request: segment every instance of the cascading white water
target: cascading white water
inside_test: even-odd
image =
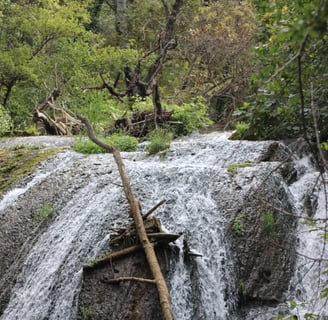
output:
[[[0,216],[5,213],[5,209],[16,201],[20,195],[24,194],[28,190],[41,181],[45,179],[52,174],[54,170],[58,170],[61,168],[65,168],[68,164],[70,162],[76,157],[81,157],[77,155],[68,152],[66,153],[62,153],[57,157],[48,162],[42,167],[37,169],[32,178],[29,182],[24,185],[19,186],[7,192],[0,201]]]
[[[328,278],[324,271],[328,271],[328,253],[326,239],[327,234],[328,204],[326,184],[327,178],[326,174],[320,175],[311,165],[309,158],[304,158],[299,161],[298,166],[298,171],[302,174],[300,179],[290,187],[298,204],[298,212],[301,217],[305,217],[299,225],[298,236],[299,234],[299,246],[298,250],[299,254],[297,264],[297,271],[291,282],[291,299],[295,300],[293,314],[297,315],[298,319],[307,319],[313,316],[313,318],[328,319],[328,309],[327,300],[322,297],[322,290],[328,287]],[[306,218],[312,218],[317,221],[313,223]]]
[[[239,197],[227,168],[229,164],[253,162],[253,166],[244,170],[254,173],[261,168],[256,164],[262,154],[269,146],[271,142],[251,142],[227,141],[228,133],[214,133],[207,135],[196,135],[173,143],[167,157],[163,160],[159,156],[147,157],[145,153],[140,152],[123,155],[136,194],[141,202],[142,208],[146,211],[162,199],[167,200],[166,204],[158,209],[156,213],[165,228],[172,232],[183,232],[190,248],[202,255],[197,257],[189,257],[188,268],[184,260],[182,239],[177,241],[176,245],[180,250],[172,263],[169,278],[169,285],[172,298],[174,315],[176,320],[221,320],[232,319],[230,313],[234,306],[236,297],[231,288],[235,287],[234,260],[226,234],[229,223],[224,214],[234,206]],[[122,225],[127,219],[128,206],[124,197],[115,165],[110,155],[78,156],[72,152],[70,161],[53,162],[52,170],[46,175],[36,175],[37,183],[60,176],[64,179],[83,181],[83,184],[74,186],[75,192],[71,198],[65,199],[60,211],[47,230],[41,235],[26,259],[21,273],[18,277],[8,305],[0,319],[9,320],[76,319],[77,306],[76,301],[81,283],[83,264],[94,258],[107,247],[111,227]],[[243,195],[259,182],[245,174],[240,178],[239,185],[244,179]],[[6,215],[6,206],[3,206],[0,215]],[[35,183],[31,183],[25,187],[33,190]]]
[[[285,320],[294,319],[302,320],[313,319],[319,319],[323,320],[328,319],[328,300],[322,296],[323,289],[328,288],[328,253],[326,241],[323,240],[327,231],[328,212],[327,185],[327,178],[326,174],[321,175],[315,168],[309,155],[304,157],[295,159],[295,167],[298,177],[296,181],[289,186],[289,190],[293,196],[296,213],[299,221],[297,233],[298,237],[297,256],[295,271],[294,275],[290,282],[289,290],[285,295],[286,303],[273,307],[258,308],[250,310],[247,320],[254,320],[281,319]]]

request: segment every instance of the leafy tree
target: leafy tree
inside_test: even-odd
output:
[[[226,0],[222,1],[216,1],[206,6],[199,6],[190,22],[188,29],[179,37],[179,59],[184,61],[184,71],[178,79],[180,80],[177,93],[183,100],[190,96],[203,96],[209,101],[214,112],[214,119],[226,122],[235,108],[243,102],[243,98],[248,89],[249,80],[252,68],[248,51],[253,44],[253,33],[255,28],[254,11],[252,4],[248,1],[241,1]]]
[[[30,118],[31,110],[56,86],[60,83],[67,83],[77,72],[82,60],[86,57],[89,50],[87,44],[88,36],[83,25],[88,21],[88,15],[86,9],[87,1],[40,1],[32,2],[20,1],[2,1],[2,16],[0,22],[1,33],[0,40],[0,96],[2,104],[8,111],[17,126],[23,124]]]
[[[164,96],[170,96],[170,103],[183,103],[198,96],[204,96],[213,107],[215,120],[220,118],[225,122],[234,110],[242,101],[247,90],[251,67],[248,57],[248,51],[252,43],[254,26],[254,12],[253,7],[249,1],[240,2],[235,0],[214,1],[203,6],[201,1],[190,0],[183,3],[175,23],[177,27],[171,37],[176,43],[176,47],[166,57],[161,71],[160,84],[160,90]],[[162,38],[167,30],[167,23],[174,1],[138,1],[128,1],[126,16],[128,49],[135,49],[139,51],[139,57],[143,54],[156,51]],[[97,31],[103,34],[110,46],[124,46],[124,40],[115,30],[115,25],[117,21],[115,1],[103,1],[98,13],[96,23],[98,27]],[[143,59],[142,78],[147,80],[147,73],[152,63],[157,63],[155,54],[148,56],[147,63]]]
[[[87,95],[81,93],[81,88],[97,86],[102,82],[114,87],[119,93],[126,89],[126,79],[122,76],[128,66],[132,72],[138,71],[138,76],[143,82],[148,84],[147,91],[156,93],[154,100],[160,106],[158,91],[164,97],[168,97],[167,102],[174,104],[187,103],[196,96],[205,96],[224,120],[228,119],[230,114],[242,99],[247,87],[250,64],[246,56],[248,48],[251,44],[251,35],[253,27],[252,7],[248,0],[241,2],[234,0],[214,1],[203,3],[197,0],[159,0],[149,1],[133,0],[92,0],[12,1],[0,0],[0,27],[2,31],[0,37],[0,101],[13,121],[16,129],[27,127],[31,121],[32,111],[46,101],[54,90],[61,92],[55,103],[75,111],[86,112],[92,121],[100,122],[102,127],[116,107],[122,108],[122,115],[131,105],[130,97],[121,105],[110,96],[93,92]],[[161,50],[168,45],[170,50]],[[121,78],[116,77],[120,72]]]
[[[327,96],[328,66],[326,62],[328,33],[327,35],[328,1],[323,0],[283,1],[277,0],[275,1],[254,1],[258,14],[257,44],[254,51],[257,64],[257,71],[253,76],[253,88],[254,92],[249,103],[239,110],[241,115],[250,123],[249,129],[245,133],[247,138],[258,139],[273,138],[271,139],[302,136],[308,139],[314,139],[315,132],[320,132],[320,139],[327,140],[328,136],[328,130],[326,124],[328,119]]]

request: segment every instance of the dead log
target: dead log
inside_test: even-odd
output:
[[[170,122],[172,117],[173,111],[165,111],[167,112],[162,111],[160,115],[158,113],[151,111],[145,111],[141,112],[133,112],[130,117],[123,117],[115,120],[114,124],[114,128],[110,129],[109,132],[113,132],[116,130],[121,130],[126,132],[130,135],[139,138],[144,137],[151,131],[155,129],[157,125],[165,126],[165,124]]]
[[[173,320],[171,308],[170,295],[155,252],[153,243],[151,243],[147,235],[142,216],[138,199],[134,196],[129,177],[127,174],[121,155],[118,149],[101,141],[96,137],[92,127],[88,119],[79,115],[78,117],[86,126],[89,138],[95,143],[112,153],[120,174],[125,194],[130,206],[131,215],[134,221],[140,243],[145,253],[152,275],[155,280],[162,312],[164,320]]]
[[[118,277],[120,278],[109,279],[105,279],[101,281],[112,284],[117,284],[124,281],[135,281],[147,283],[154,284],[156,284],[156,281],[152,279],[148,279],[136,277]]]
[[[118,81],[119,75],[115,78],[114,86],[109,85],[104,78],[103,74],[99,74],[103,83],[101,85],[82,88],[83,92],[94,90],[100,90],[107,89],[111,95],[117,97],[122,103],[125,96],[134,96],[138,95],[143,98],[152,95],[155,116],[154,119],[155,127],[157,127],[157,120],[161,117],[163,112],[159,92],[159,77],[167,58],[169,51],[177,47],[176,34],[176,26],[177,18],[183,7],[186,1],[184,0],[175,0],[170,11],[168,5],[162,0],[166,14],[166,25],[164,30],[160,33],[158,41],[158,46],[153,50],[144,53],[143,57],[138,61],[133,72],[127,65],[124,70],[126,89],[121,92],[117,92],[115,88]],[[143,82],[141,79],[141,63],[143,59],[156,52],[156,57],[150,68],[149,66],[147,77]]]
[[[143,249],[142,244],[137,244],[109,253],[108,255],[93,261],[88,264],[83,266],[83,268],[85,271],[97,268],[112,262],[113,261],[119,259]],[[167,244],[176,240],[183,234],[181,233],[174,234],[161,232],[159,233],[148,233],[147,235],[150,241],[153,245],[155,247],[160,245]]]
[[[105,265],[113,261],[121,258],[132,253],[142,250],[142,246],[139,244],[140,245],[131,246],[127,248],[113,252],[106,256],[99,259],[93,261],[87,265],[84,265],[83,268],[86,271]]]
[[[118,234],[111,239],[110,241],[110,245],[120,245],[124,241],[122,240],[136,239],[137,237],[137,232],[134,223],[133,223],[129,225],[124,229],[119,230]],[[145,219],[145,216],[141,216],[143,217],[145,227],[147,234],[152,233],[159,233],[163,232],[159,221],[157,218]],[[135,244],[139,241],[134,241],[134,245]]]
[[[159,207],[165,203],[166,203],[166,200],[162,200],[152,208],[145,214],[143,216],[144,221],[145,219],[150,215]]]
[[[62,92],[60,88],[55,88],[48,98],[36,108],[34,109],[33,114],[33,122],[36,124],[42,123],[43,126],[47,134],[52,135],[64,135],[75,134],[79,133],[82,128],[82,124],[79,120],[74,118],[69,112],[62,107],[55,106],[55,100],[60,96]]]

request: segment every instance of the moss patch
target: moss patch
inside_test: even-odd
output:
[[[242,168],[250,167],[253,166],[252,162],[245,162],[247,163],[234,164],[230,164],[227,166],[227,170],[230,176],[234,176],[236,173],[237,169]]]
[[[35,169],[37,164],[47,159],[62,150],[58,148],[41,148],[37,146],[32,146],[16,145],[6,149],[0,149],[0,193],[2,193],[10,188],[14,184],[23,178],[27,176],[32,173]]]

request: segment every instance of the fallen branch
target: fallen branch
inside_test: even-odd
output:
[[[113,284],[118,283],[124,281],[136,281],[146,283],[156,284],[156,281],[152,279],[148,279],[136,277],[118,277],[120,278],[110,279],[105,279],[101,281],[104,282]]]
[[[85,124],[89,137],[92,141],[106,150],[112,153],[120,174],[125,194],[130,206],[130,212],[135,224],[135,226],[139,240],[144,251],[153,277],[156,283],[158,293],[163,316],[163,320],[173,320],[172,312],[171,310],[170,295],[163,275],[154,249],[154,244],[151,243],[147,235],[138,200],[134,195],[132,189],[129,177],[127,174],[121,155],[118,149],[101,141],[96,137],[92,127],[88,119],[78,114],[78,118]]]
[[[99,259],[95,260],[91,263],[87,265],[83,266],[83,268],[85,271],[97,268],[102,266],[110,262],[121,258],[125,256],[138,251],[142,249],[142,247],[139,243],[139,245],[130,246],[130,247],[110,253],[109,255]]]
[[[162,200],[152,208],[145,214],[142,217],[144,220],[151,214],[159,207],[165,203],[166,203],[166,200]]]
[[[131,246],[112,252],[108,255],[102,258],[95,260],[89,264],[84,266],[84,270],[93,269],[102,266],[114,260],[120,259],[125,256],[138,251],[142,249],[142,246],[139,244]],[[155,247],[164,243],[165,244],[172,242],[178,239],[183,233],[171,234],[160,232],[157,233],[152,233],[146,234],[154,246]],[[122,234],[111,241],[110,244],[112,244],[124,238],[126,234]]]

